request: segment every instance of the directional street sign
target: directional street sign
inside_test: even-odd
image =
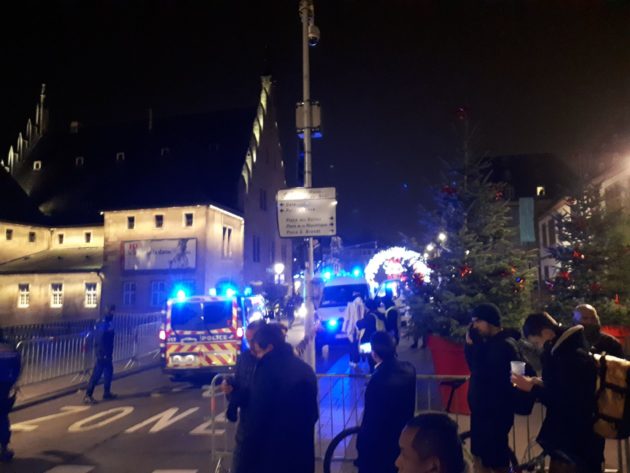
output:
[[[278,191],[277,197],[279,233],[281,237],[298,238],[329,236],[336,236],[336,208],[337,204],[335,188],[293,188]]]

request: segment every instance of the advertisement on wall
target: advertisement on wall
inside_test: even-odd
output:
[[[197,240],[194,238],[182,238],[180,239],[146,240],[129,241],[123,243],[123,269],[126,271],[143,271],[176,269],[180,270],[185,269],[195,269],[196,265],[196,250]]]

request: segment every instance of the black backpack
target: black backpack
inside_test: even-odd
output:
[[[12,344],[0,341],[0,383],[12,386],[16,383],[19,378],[21,371],[21,358],[20,354]]]

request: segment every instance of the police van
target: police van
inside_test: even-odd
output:
[[[244,299],[234,294],[219,296],[201,296],[179,297],[168,300],[166,306],[166,316],[163,327],[159,335],[163,372],[176,377],[181,377],[199,374],[208,374],[225,373],[233,371],[241,351],[241,345],[247,321],[247,312],[244,306]]]

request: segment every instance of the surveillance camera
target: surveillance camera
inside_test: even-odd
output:
[[[319,29],[316,25],[312,24],[308,26],[308,41],[310,46],[315,46],[319,43],[320,39],[320,31]]]

